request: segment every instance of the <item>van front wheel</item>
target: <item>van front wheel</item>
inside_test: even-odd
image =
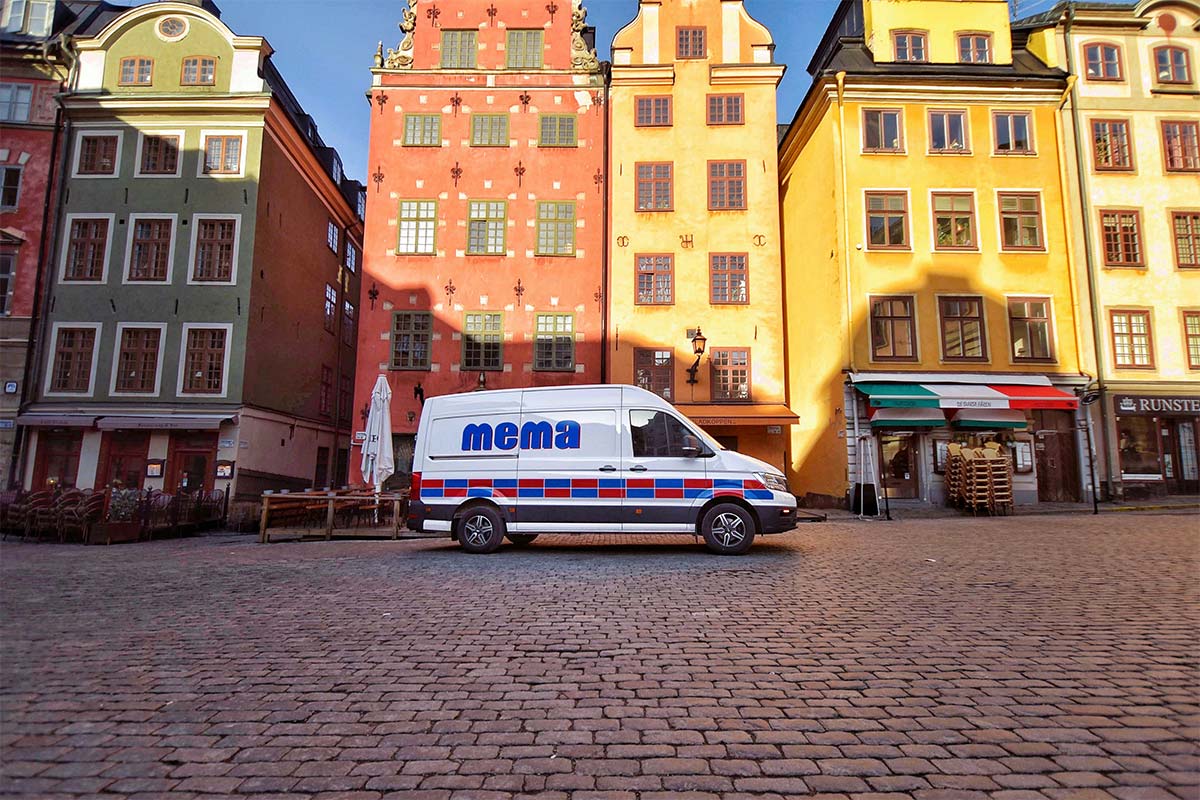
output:
[[[484,554],[493,552],[499,548],[505,533],[505,523],[496,511],[485,506],[480,506],[468,510],[460,519],[458,537],[462,549],[469,553]]]
[[[749,512],[736,504],[723,504],[712,507],[704,516],[701,523],[701,531],[708,550],[713,553],[721,555],[737,555],[745,553],[752,545],[755,535],[755,523]]]

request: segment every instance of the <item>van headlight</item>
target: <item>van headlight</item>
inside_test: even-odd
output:
[[[771,473],[757,473],[756,477],[769,489],[776,491],[787,493],[790,491],[785,477]]]

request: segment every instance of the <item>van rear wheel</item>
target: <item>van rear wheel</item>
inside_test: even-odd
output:
[[[538,534],[505,534],[505,536],[513,545],[520,546],[526,546],[532,543],[537,538]]]
[[[755,523],[748,511],[738,505],[726,503],[715,506],[704,515],[701,524],[701,531],[708,550],[713,553],[721,555],[739,555],[745,553],[752,545],[755,535]]]
[[[484,554],[493,552],[498,549],[505,534],[505,524],[500,515],[494,510],[485,506],[479,506],[468,510],[460,519],[459,524],[458,537],[460,545],[467,553]]]

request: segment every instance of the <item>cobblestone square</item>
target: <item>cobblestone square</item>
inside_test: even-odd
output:
[[[793,797],[1042,800],[1196,800],[1200,793],[1200,528],[1194,515],[1109,514],[815,524],[759,541],[744,558],[711,557],[689,538],[542,537],[530,548],[506,547],[493,556],[468,556],[446,541],[255,544],[255,537],[225,534],[106,548],[5,542],[0,548],[3,659],[0,701],[4,794],[29,797],[194,797],[238,794],[268,797],[640,800]]]

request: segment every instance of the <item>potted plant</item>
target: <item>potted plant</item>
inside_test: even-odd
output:
[[[136,541],[140,536],[141,527],[140,512],[142,493],[137,489],[125,489],[114,486],[110,493],[108,511],[103,524],[100,538],[106,540],[109,544],[116,542]]]

